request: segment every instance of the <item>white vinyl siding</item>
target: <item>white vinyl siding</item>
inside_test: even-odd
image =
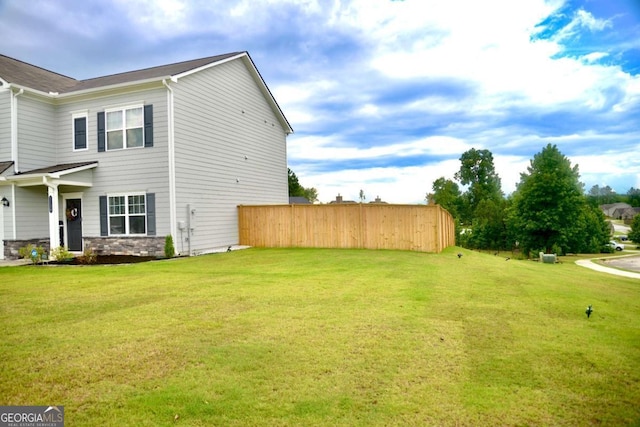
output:
[[[237,204],[288,204],[288,189],[286,155],[286,134],[242,60],[234,60],[182,78],[173,87],[175,95],[175,129],[177,220],[187,222],[187,204],[196,209],[198,220],[190,241],[192,251],[202,252],[215,248],[238,243]],[[176,248],[187,247],[186,234],[182,234],[182,241],[176,242]]]
[[[48,207],[47,190],[45,186],[35,186],[33,187],[16,187],[16,198],[10,202],[15,203],[15,209],[17,222],[16,226],[17,238],[22,239],[29,239],[49,237]]]
[[[31,97],[26,92],[17,98],[18,110],[18,151],[19,171],[23,172],[56,164],[56,144],[58,140],[58,125],[54,106]]]
[[[59,105],[58,115],[61,124],[65,126],[61,131],[65,136],[72,133],[72,122],[68,119],[72,113],[84,109],[88,110],[88,150],[74,152],[69,145],[68,138],[60,145],[57,161],[50,164],[98,161],[98,167],[92,170],[93,178],[93,186],[84,190],[83,201],[83,235],[88,236],[100,236],[99,196],[107,194],[131,194],[143,190],[156,194],[156,222],[158,235],[170,234],[169,213],[169,180],[168,173],[166,88],[159,83],[156,88],[127,94],[122,94]],[[142,102],[146,105],[153,104],[154,132],[154,146],[150,148],[97,152],[97,113],[121,106],[137,105]]]
[[[11,157],[11,96],[10,90],[0,89],[0,161],[8,161],[12,160]]]

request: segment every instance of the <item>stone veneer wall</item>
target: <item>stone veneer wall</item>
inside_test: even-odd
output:
[[[98,255],[124,255],[147,256],[164,256],[164,251],[165,237],[84,237],[84,249],[90,249]],[[4,240],[4,255],[6,259],[20,259],[19,249],[30,244],[36,247],[42,246],[47,253],[50,253],[49,239],[29,239],[25,240]]]
[[[85,249],[90,249],[98,255],[124,255],[147,256],[164,256],[164,251],[165,237],[122,237],[84,237],[84,245]]]
[[[19,259],[20,257],[19,252],[20,248],[28,246],[30,244],[36,247],[41,246],[48,253],[50,252],[49,241],[48,237],[45,239],[37,239],[15,240],[4,240],[4,255],[5,259]]]

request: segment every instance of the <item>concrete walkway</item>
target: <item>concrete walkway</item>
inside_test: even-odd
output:
[[[622,270],[601,265],[594,262],[593,263],[593,259],[585,259],[574,261],[577,265],[588,268],[598,271],[610,274],[631,278],[640,279],[640,273]],[[625,255],[618,257],[610,257],[606,259],[611,260],[618,259],[620,258],[633,257],[635,256],[638,261],[637,264],[640,264],[640,258],[637,253],[629,255]]]
[[[32,264],[32,260],[20,259],[14,260],[2,259],[4,260],[0,260],[0,267],[17,266]]]

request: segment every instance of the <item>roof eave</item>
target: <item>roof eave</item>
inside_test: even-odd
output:
[[[16,183],[34,181],[41,181],[42,178],[59,179],[64,176],[69,174],[81,172],[85,170],[96,168],[98,166],[98,162],[88,164],[56,172],[51,172],[29,173],[22,174],[2,177],[0,177],[0,181],[14,182]]]
[[[150,83],[162,82],[164,80],[171,78],[171,76],[161,76],[140,80],[132,81],[109,85],[102,86],[74,91],[66,92],[58,94],[50,94],[51,96],[56,98],[61,99],[99,92],[106,91],[115,90],[132,86],[149,84]]]

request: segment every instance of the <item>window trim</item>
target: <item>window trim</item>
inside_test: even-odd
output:
[[[105,122],[104,127],[105,151],[113,151],[145,148],[145,126],[144,117],[145,109],[144,111],[145,103],[136,103],[123,106],[104,108],[104,114]],[[133,147],[128,147],[126,137],[127,132],[126,121],[126,110],[141,109],[142,113],[142,123],[140,127],[130,128],[133,129],[141,129],[142,137],[142,141],[141,145]],[[117,111],[122,112],[122,128],[120,129],[122,132],[122,148],[116,148],[110,149],[108,141],[109,141],[108,114]]]
[[[112,193],[106,194],[106,208],[107,212],[106,221],[108,236],[147,236],[149,231],[148,220],[148,213],[147,193],[143,191],[138,192]],[[129,196],[142,196],[144,201],[144,206],[145,210],[144,214],[129,214]],[[124,208],[125,212],[124,215],[112,215],[110,208],[110,199],[113,197],[124,197],[125,201]],[[130,233],[130,222],[129,220],[130,216],[143,216],[144,218],[143,225],[144,223],[145,233]],[[111,217],[120,217],[124,216],[124,222],[125,232],[121,234],[116,234],[111,232]]]
[[[72,145],[72,149],[74,152],[85,151],[89,150],[88,125],[89,120],[88,119],[88,110],[73,112],[71,116],[71,129],[72,137],[71,135]],[[79,119],[84,117],[85,121],[85,148],[76,148],[76,143],[75,139],[76,135],[76,127],[75,123],[76,119]]]

